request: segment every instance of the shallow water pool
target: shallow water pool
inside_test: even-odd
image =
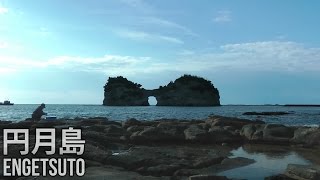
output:
[[[219,175],[227,176],[229,178],[233,178],[253,180],[260,180],[266,177],[279,174],[285,172],[288,164],[296,164],[307,165],[312,163],[293,151],[288,150],[284,149],[280,149],[283,147],[273,147],[269,149],[271,147],[265,146],[254,146],[248,145],[250,146],[244,146],[230,152],[233,154],[230,158],[239,157],[243,157],[255,160],[256,162],[247,166],[242,167],[229,170],[219,173]]]

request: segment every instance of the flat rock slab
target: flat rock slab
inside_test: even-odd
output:
[[[104,163],[109,165],[122,167],[128,170],[138,172],[145,175],[164,176],[171,176],[177,171],[181,169],[198,169],[208,167],[215,164],[220,164],[229,154],[231,148],[227,147],[215,146],[205,146],[201,147],[197,146],[156,146],[152,147],[148,146],[136,146],[124,152],[117,155],[110,156]]]
[[[102,167],[90,167],[86,169],[86,174],[82,177],[41,177],[41,179],[46,180],[60,179],[67,180],[81,179],[82,180],[168,180],[171,178],[167,177],[159,177],[147,176],[143,176],[135,172],[126,171],[122,169],[117,167],[108,166],[104,166]],[[18,180],[34,180],[34,177],[20,177],[22,178],[18,178]]]
[[[319,180],[320,178],[320,167],[318,166],[309,165],[305,165],[289,164],[286,170],[286,172],[285,174],[290,177],[299,179],[310,180]]]
[[[205,175],[193,175],[195,176],[191,176],[190,175],[189,180],[229,180],[227,177],[223,176],[206,175]]]

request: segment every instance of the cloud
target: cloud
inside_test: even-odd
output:
[[[8,46],[8,43],[4,42],[0,42],[0,49],[4,49],[8,48],[9,44]]]
[[[127,38],[133,40],[149,42],[164,42],[178,44],[183,44],[185,43],[181,40],[175,37],[168,36],[156,34],[153,34],[141,31],[136,31],[122,30],[118,30],[120,31],[116,31],[116,34],[122,37]]]
[[[0,4],[0,15],[3,14],[5,14],[9,12],[10,11],[6,8],[2,7],[1,6]]]
[[[42,67],[46,67],[45,63],[44,63],[41,61],[31,60],[27,58],[24,58],[12,56],[6,56],[0,55],[0,67],[4,68],[17,70],[25,68],[27,68],[32,67],[30,68],[38,67],[38,68]]]
[[[108,63],[117,65],[125,64],[129,65],[137,63],[142,63],[150,59],[150,57],[137,57],[129,56],[111,55],[106,55],[102,57],[92,57],[84,58],[86,57],[66,56],[62,56],[51,59],[46,63],[49,65],[60,65],[71,64],[75,63],[87,65],[88,64],[101,64]]]
[[[51,59],[45,63],[48,66],[52,66],[69,70],[79,71],[98,72],[102,72],[109,75],[119,75],[119,73],[126,75],[130,75],[138,73],[143,71],[143,69],[151,63],[151,58],[149,57],[122,56],[120,55],[109,55],[111,54],[100,57],[84,57],[66,56],[62,56]]]
[[[228,22],[232,21],[231,12],[232,11],[225,10],[221,10],[223,11],[218,11],[216,16],[214,17],[213,21],[219,23]]]
[[[188,59],[184,58],[183,62],[190,65],[190,69],[201,71],[223,68],[228,70],[232,69],[258,71],[320,71],[320,48],[311,48],[299,43],[289,41],[285,42],[279,41],[263,41],[261,42],[241,43],[231,44],[227,44],[219,47],[219,52],[198,53],[189,57]]]
[[[181,73],[224,71],[242,70],[243,71],[308,71],[319,71],[320,67],[320,48],[311,48],[299,43],[287,41],[288,42],[276,41],[260,41],[262,42],[239,43],[221,45],[215,52],[206,52],[206,53],[187,50],[182,50],[183,57],[176,59],[169,59],[165,61],[156,58],[148,57],[140,57],[113,55],[107,55],[103,57],[90,58],[61,57],[53,61],[56,62],[61,62],[65,65],[69,64],[70,68],[76,64],[82,66],[88,71],[95,71],[107,73],[114,75],[123,74],[156,73],[176,72]]]
[[[16,72],[16,69],[8,67],[0,67],[0,71],[1,75],[4,75]]]
[[[142,19],[142,23],[154,25],[162,27],[170,28],[180,30],[187,35],[195,36],[199,36],[199,35],[193,32],[189,29],[188,28],[177,23],[160,18],[156,17],[145,17],[143,18]]]
[[[131,7],[132,8],[136,9],[139,13],[142,13],[151,14],[155,12],[155,9],[150,5],[143,0],[121,0],[119,1]]]
[[[173,59],[168,59],[164,60],[153,57],[115,55],[109,54],[99,57],[59,56],[42,61],[38,60],[31,60],[26,58],[8,57],[0,56],[0,72],[5,73],[14,72],[27,69],[31,70],[35,68],[54,68],[63,69],[67,71],[73,71],[100,72],[111,76],[120,75],[133,75],[142,74],[176,72],[180,74],[185,73],[204,73],[224,71],[231,72],[235,70],[246,71],[258,71],[275,72],[279,71],[298,72],[302,71],[319,72],[320,68],[320,48],[308,47],[299,43],[288,41],[262,41],[258,42],[239,43],[223,45],[210,52],[198,52],[187,50],[182,51],[183,56]]]
[[[123,74],[133,74],[142,70],[146,64],[150,61],[150,57],[139,57],[129,56],[111,55],[107,55],[100,57],[91,57],[69,56],[60,56],[48,59],[49,60],[33,60],[26,58],[22,58],[6,56],[0,56],[0,62],[1,72],[16,72],[22,70],[31,70],[35,68],[39,69],[46,68],[53,68],[64,69],[68,71],[79,71],[102,72],[111,75],[116,75],[120,72],[123,72]]]
[[[179,52],[178,51],[178,55],[184,56],[188,56],[196,54],[195,53],[195,52],[191,50],[183,50]]]
[[[52,33],[48,28],[44,27],[40,27],[38,31],[37,29],[37,32],[40,36],[44,37],[48,37],[48,36],[52,35]]]

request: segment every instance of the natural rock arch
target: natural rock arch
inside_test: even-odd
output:
[[[149,96],[148,98],[148,102],[150,106],[153,105],[151,106],[156,105],[157,105],[157,98],[154,96]]]
[[[218,89],[209,81],[203,78],[189,75],[185,75],[172,82],[165,86],[161,86],[157,89],[151,90],[142,89],[142,85],[132,82],[121,76],[115,77],[116,78],[109,77],[108,81],[104,87],[104,97],[103,105],[110,106],[149,106],[148,97],[153,96],[157,99],[157,106],[220,106],[220,98]]]

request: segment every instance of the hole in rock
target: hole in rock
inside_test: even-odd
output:
[[[154,106],[157,105],[157,101],[156,97],[152,96],[151,96],[149,97],[148,98],[148,102],[150,106]]]

